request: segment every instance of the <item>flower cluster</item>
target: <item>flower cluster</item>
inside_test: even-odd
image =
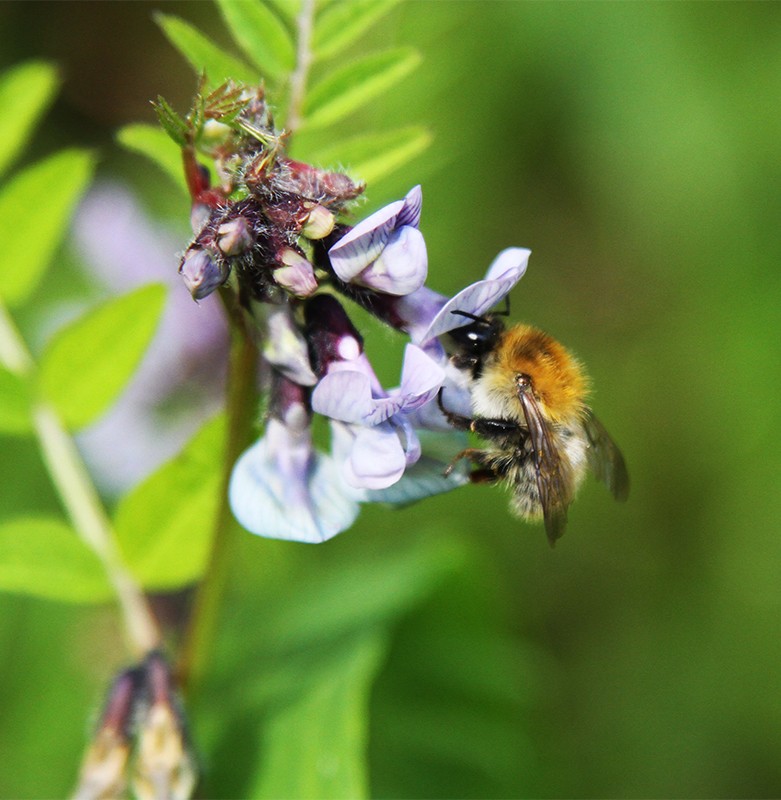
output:
[[[470,401],[463,373],[451,366],[442,337],[468,322],[467,315],[483,315],[509,292],[525,271],[530,251],[513,247],[500,253],[484,278],[449,299],[425,286],[428,264],[425,241],[420,229],[422,198],[420,186],[350,228],[342,217],[363,189],[341,173],[323,171],[287,157],[262,95],[225,87],[188,119],[190,134],[182,139],[189,187],[192,195],[195,237],[183,255],[179,270],[194,299],[202,299],[221,286],[234,293],[262,344],[269,399],[264,436],[237,460],[230,485],[230,504],[240,524],[255,534],[284,539],[321,543],[351,525],[362,502],[406,503],[462,485],[469,479],[464,470],[444,470],[463,446],[461,434],[451,429],[436,400],[441,392],[451,409],[468,414]],[[408,336],[398,387],[384,388],[376,376],[361,336],[337,295],[365,309],[385,324]],[[313,443],[312,424],[315,413],[329,420],[330,452],[321,452]],[[195,155],[196,148],[212,156],[221,185],[213,189]],[[204,148],[203,138],[218,142]],[[218,137],[209,127],[221,126]]]

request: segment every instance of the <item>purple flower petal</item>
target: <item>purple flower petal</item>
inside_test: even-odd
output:
[[[463,316],[451,312],[460,311],[480,316],[486,313],[510,291],[525,273],[531,251],[523,248],[508,248],[500,253],[489,268],[487,278],[470,285],[446,302],[416,342],[423,345],[431,339],[469,323]]]
[[[211,257],[204,249],[190,249],[185,255],[179,268],[180,273],[189,292],[196,301],[205,298],[225,282],[228,276],[228,269]]]
[[[397,482],[404,472],[407,465],[405,453],[396,431],[388,423],[377,426],[358,430],[349,457],[344,463],[345,478],[352,487],[367,489],[383,489]]]
[[[352,278],[353,282],[386,294],[395,295],[407,295],[417,290],[424,284],[427,274],[427,252],[423,235],[415,227],[405,226],[393,232],[383,250],[373,263]]]
[[[422,190],[419,184],[410,190],[404,198],[403,205],[397,217],[397,226],[411,226],[415,228],[419,227],[422,205]]]
[[[404,205],[404,201],[396,201],[374,213],[357,225],[329,249],[329,258],[336,274],[342,281],[349,281],[378,258],[397,226],[397,218]]]
[[[405,353],[402,371],[401,385],[399,391],[404,398],[404,412],[411,411],[427,403],[434,398],[445,379],[445,370],[433,360],[420,348],[412,344],[408,344],[405,349]]]
[[[270,419],[264,437],[244,453],[235,465],[230,482],[229,497],[232,510],[240,524],[250,532],[266,537],[314,543],[324,541],[349,527],[357,516],[359,508],[355,493],[343,484],[339,471],[331,458],[312,451],[309,443],[291,431],[280,420]]]
[[[354,424],[361,424],[375,409],[375,401],[372,396],[372,385],[369,376],[353,369],[343,369],[329,373],[318,384],[313,392],[311,400],[313,411],[333,419]]]
[[[281,258],[283,266],[274,270],[273,274],[275,282],[295,296],[303,298],[313,294],[317,287],[317,283],[312,265],[306,258],[291,248],[287,248],[283,252]]]
[[[311,368],[306,342],[293,321],[290,310],[285,306],[270,313],[267,319],[268,336],[263,351],[263,355],[267,361],[278,369],[285,377],[302,386],[314,386],[318,381]]]

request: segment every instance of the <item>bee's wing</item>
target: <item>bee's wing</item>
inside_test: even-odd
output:
[[[521,391],[519,395],[528,428],[539,494],[542,507],[546,532],[551,546],[562,536],[566,528],[568,503],[565,479],[562,472],[564,467],[551,438],[547,423],[536,401],[530,392]]]
[[[629,492],[629,478],[624,459],[619,449],[604,427],[588,408],[583,419],[583,424],[589,445],[587,456],[590,467],[596,477],[608,487],[616,500],[622,501],[626,500]]]

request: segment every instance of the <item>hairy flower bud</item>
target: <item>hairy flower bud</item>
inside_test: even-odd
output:
[[[273,274],[275,282],[295,296],[303,298],[309,296],[314,293],[318,286],[312,264],[300,253],[292,248],[288,247],[282,250],[278,256],[280,261],[284,266],[275,269]]]
[[[194,300],[203,299],[224,283],[228,276],[227,266],[213,258],[206,250],[191,248],[186,252],[178,270]]]
[[[335,223],[335,218],[334,214],[322,205],[314,205],[308,215],[305,223],[300,232],[309,239],[314,240],[321,239],[329,235],[333,230]]]
[[[246,218],[240,216],[222,224],[218,229],[215,238],[216,245],[225,256],[237,256],[247,251],[253,246],[254,237]]]

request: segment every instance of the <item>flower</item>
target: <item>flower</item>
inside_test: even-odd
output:
[[[342,367],[325,375],[312,394],[312,406],[315,411],[347,425],[336,428],[341,444],[334,450],[342,453],[341,463],[348,484],[357,488],[384,489],[398,481],[407,467],[415,463],[421,456],[420,443],[407,415],[434,399],[444,379],[444,371],[419,348],[411,344],[406,347],[400,387],[388,393],[377,391],[374,373],[368,374],[364,365],[356,360],[354,369]],[[347,444],[349,435],[353,440]]]
[[[323,542],[350,526],[357,515],[359,508],[356,498],[347,491],[332,458],[313,450],[307,394],[303,387],[276,373],[273,380],[270,414],[263,437],[240,457],[233,470],[229,490],[230,505],[237,520],[250,532],[271,538],[308,542]]]
[[[229,275],[221,260],[213,259],[206,250],[191,247],[185,254],[180,264],[179,271],[187,288],[194,300],[203,299],[224,283]]]
[[[402,201],[394,202],[371,215],[347,233],[328,251],[331,265],[338,278],[347,283],[354,283],[381,293],[402,296],[412,293],[422,286],[427,276],[427,254],[424,238],[418,229],[422,200],[421,187],[415,186]]]

